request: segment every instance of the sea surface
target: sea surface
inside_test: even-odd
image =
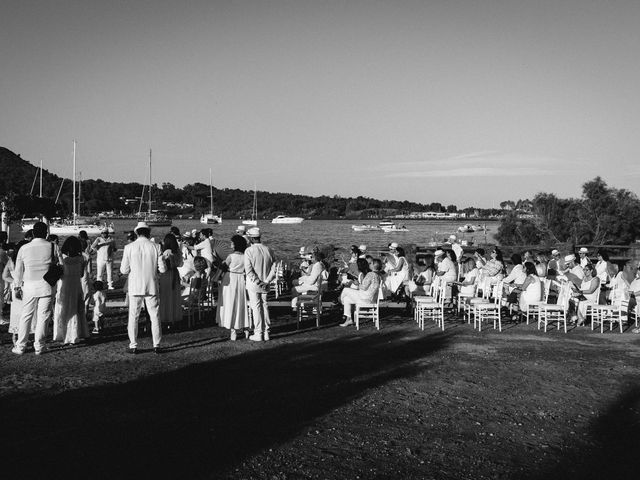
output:
[[[397,232],[385,233],[381,231],[357,232],[352,230],[351,225],[361,225],[363,221],[343,220],[306,220],[300,224],[273,224],[268,220],[258,222],[263,242],[272,247],[279,258],[292,259],[297,257],[300,246],[310,247],[330,244],[338,248],[337,255],[343,255],[348,258],[350,245],[366,245],[369,252],[386,251],[389,242],[397,242],[400,246],[411,244],[419,246],[426,246],[431,242],[442,242],[452,233],[462,240],[472,241],[476,245],[495,243],[494,237],[500,222],[482,222],[487,228],[487,232],[460,233],[457,229],[469,221],[456,221],[412,220],[395,222],[399,228],[406,225],[408,232]],[[203,225],[197,220],[174,220],[173,225],[179,228],[182,233],[195,229],[199,230],[206,227],[212,228],[215,238],[222,240],[230,240],[241,220],[225,219],[221,225]],[[115,237],[120,250],[126,242],[126,233],[136,227],[137,220],[112,220],[113,226],[116,232]],[[160,243],[170,227],[153,227],[150,234]],[[15,241],[22,236],[18,225],[12,225],[11,240]],[[378,224],[373,220],[364,223]]]

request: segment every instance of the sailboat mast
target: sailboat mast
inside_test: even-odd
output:
[[[210,214],[213,215],[213,197],[212,178],[212,171],[210,167],[210,169],[210,193]]]
[[[73,200],[72,204],[73,208],[73,215],[72,219],[74,226],[76,222],[76,142],[74,139],[73,144],[73,176],[72,180],[73,184]]]
[[[151,196],[152,175],[152,149],[150,149],[149,156],[149,181],[148,202],[148,211],[149,215],[150,215],[152,211],[151,202],[152,194]]]
[[[42,198],[43,190],[43,179],[42,174],[43,176],[42,163],[42,159],[40,162],[40,177],[39,194],[40,198]]]

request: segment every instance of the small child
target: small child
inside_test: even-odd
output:
[[[106,309],[106,297],[104,291],[104,285],[102,281],[96,280],[93,284],[94,291],[93,298],[94,302],[93,317],[92,319],[94,324],[93,333],[99,333],[99,329],[101,317],[103,317]]]

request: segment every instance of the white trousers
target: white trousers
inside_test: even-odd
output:
[[[261,293],[248,290],[249,301],[253,316],[254,330],[254,334],[260,335],[264,332],[269,332],[270,328],[270,319],[268,310],[267,297],[267,293]]]
[[[47,296],[41,297],[29,295],[28,291],[23,291],[23,305],[21,317],[18,326],[18,338],[16,346],[23,351],[26,347],[31,329],[31,325],[34,320],[34,315],[36,324],[35,331],[34,347],[36,351],[42,350],[45,346],[46,329],[48,323],[52,316],[53,296]]]
[[[130,343],[129,348],[137,348],[138,320],[143,303],[145,303],[150,318],[151,324],[153,344],[154,348],[159,346],[162,338],[162,333],[159,315],[159,304],[157,296],[141,296],[129,295],[128,335]]]
[[[96,279],[102,281],[103,281],[103,276],[106,268],[106,274],[108,287],[113,287],[112,270],[113,261],[103,261],[97,260],[97,270]]]
[[[344,288],[340,296],[340,300],[343,305],[343,315],[351,319],[352,315],[353,306],[359,303],[367,303],[365,296],[366,295],[363,291],[350,288]]]

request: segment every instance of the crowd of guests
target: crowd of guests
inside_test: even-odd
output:
[[[603,249],[597,252],[597,261],[593,263],[586,248],[563,256],[559,251],[513,253],[506,262],[499,247],[493,247],[486,251],[479,247],[467,255],[453,234],[444,246],[424,255],[414,264],[408,260],[404,249],[394,241],[374,259],[365,245],[352,245],[350,258],[335,266],[319,248],[299,250],[300,261],[293,276],[289,276],[292,310],[297,310],[299,295],[320,294],[330,285],[343,307],[342,327],[353,325],[354,307],[360,304],[373,304],[382,298],[407,301],[407,307],[413,297],[428,294],[433,285],[442,285],[446,302],[451,304],[458,294],[496,296],[499,284],[516,320],[529,303],[542,301],[547,289],[556,294],[567,284],[571,292],[571,321],[584,326],[588,304],[630,301],[629,312],[635,311],[635,297],[640,291],[637,261],[628,260],[620,272]],[[228,243],[214,238],[211,228],[183,233],[173,226],[160,242],[152,238],[150,226],[141,221],[128,235],[120,266],[128,310],[128,352],[138,353],[138,323],[143,304],[149,315],[154,352],[161,353],[162,324],[182,321],[185,295],[202,294],[206,287],[216,283],[218,290],[215,318],[217,324],[228,330],[232,342],[240,335],[253,341],[269,341],[270,325],[267,296],[273,282],[283,275],[281,262],[277,262],[273,250],[262,243],[260,229],[239,227]],[[46,349],[48,324],[52,318],[52,341],[71,345],[79,343],[91,333],[99,333],[106,308],[106,290],[114,289],[114,254],[118,248],[110,230],[106,229],[92,242],[84,233],[66,238],[61,247],[56,236],[47,236],[47,226],[39,221],[17,245],[8,244],[6,235],[0,235],[1,302],[10,301],[9,332],[13,335],[13,353],[24,354],[31,334],[35,353],[40,354]],[[55,266],[59,266],[63,274],[57,282],[48,283],[43,277]]]

